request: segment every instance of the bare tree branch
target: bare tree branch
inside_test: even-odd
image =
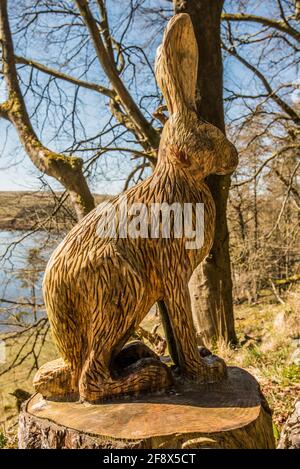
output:
[[[291,176],[290,179],[289,185],[279,213],[275,223],[273,227],[270,231],[266,236],[266,239],[269,239],[273,233],[279,225],[281,218],[283,214],[290,194],[293,181],[294,178],[300,166],[300,159],[295,166]]]
[[[30,121],[22,93],[20,88],[16,69],[13,44],[9,24],[7,10],[7,0],[0,1],[0,36],[2,40],[2,51],[3,73],[5,78],[8,91],[8,101],[2,105],[9,120],[13,124],[26,151],[34,165],[43,173],[56,179],[67,189],[76,212],[79,219],[89,212],[94,206],[94,200],[82,171],[83,162],[80,158],[72,156],[65,156],[51,151],[42,145],[35,132]]]
[[[105,4],[103,0],[97,0],[97,2],[102,19],[102,21],[101,25],[102,29],[101,31],[103,35],[104,40],[107,51],[112,61],[114,61],[113,44],[112,37],[111,39],[107,12]]]
[[[279,150],[275,152],[268,158],[263,162],[252,177],[246,180],[231,185],[231,188],[234,188],[239,187],[243,185],[248,184],[258,177],[257,176],[261,173],[261,172],[267,165],[269,162],[273,160],[279,156],[283,153],[291,149],[299,149],[300,147],[299,145],[288,145],[283,147]]]
[[[114,91],[96,83],[94,83],[79,79],[57,70],[44,65],[34,60],[26,58],[21,56],[15,55],[15,64],[22,64],[30,66],[46,74],[59,79],[73,84],[80,87],[95,91],[106,96],[110,98],[115,98],[116,94]],[[0,45],[2,42],[0,38]]]
[[[238,54],[235,47],[227,47],[223,42],[221,47],[232,56],[234,56],[237,60],[254,73],[254,74],[262,83],[268,94],[270,99],[271,99],[291,118],[296,125],[300,125],[300,117],[297,112],[282,99],[272,88],[268,81],[262,72],[258,70],[255,66],[248,62],[245,58]]]
[[[157,150],[160,138],[159,134],[145,118],[121,79],[113,61],[104,45],[101,35],[96,22],[89,8],[87,0],[76,0],[77,5],[91,37],[98,59],[112,86],[120,98],[120,101],[137,132],[141,136],[142,140],[147,140],[152,147],[154,158]]]
[[[222,20],[229,21],[242,22],[240,21],[259,23],[264,25],[275,29],[285,33],[289,35],[298,42],[300,42],[300,32],[295,29],[289,24],[283,21],[280,21],[269,18],[264,17],[255,15],[241,13],[241,14],[237,13],[233,14],[227,13],[222,13]]]
[[[292,184],[291,186],[290,183],[282,174],[281,174],[279,170],[275,167],[273,170],[276,175],[283,184],[288,188],[290,187],[290,191],[293,196],[298,209],[300,209],[300,194],[296,187]]]

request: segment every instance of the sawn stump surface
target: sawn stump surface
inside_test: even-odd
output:
[[[44,401],[40,394],[35,394],[24,406],[20,415],[19,438],[21,448],[78,448],[82,447],[95,448],[196,448],[200,447],[239,448],[274,448],[271,418],[256,380],[247,372],[235,367],[230,367],[227,381],[209,386],[184,386],[175,393],[134,399],[130,398],[98,405],[73,402],[60,402]]]

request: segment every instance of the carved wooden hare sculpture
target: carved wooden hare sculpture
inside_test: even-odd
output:
[[[95,209],[73,228],[53,254],[47,266],[43,284],[45,301],[54,339],[62,358],[44,365],[34,379],[35,389],[50,399],[78,393],[82,399],[93,402],[116,396],[166,388],[172,384],[172,376],[168,367],[160,362],[147,348],[137,346],[135,360],[130,360],[130,346],[123,347],[155,302],[160,301],[165,305],[167,331],[170,341],[171,354],[183,377],[201,382],[214,382],[223,377],[226,370],[224,362],[215,356],[201,357],[198,352],[188,289],[188,282],[194,269],[208,253],[213,240],[215,217],[214,202],[203,179],[211,173],[224,174],[231,173],[237,165],[237,153],[234,147],[217,128],[199,119],[195,111],[195,94],[197,70],[197,46],[190,18],[186,13],[172,17],[166,29],[162,45],[158,51],[156,66],[156,78],[165,98],[170,116],[163,129],[156,168],[149,178],[126,192],[127,206],[140,201],[148,206],[153,203],[204,203],[204,243],[199,249],[185,249],[186,237],[156,238],[102,238],[96,233],[105,209]],[[118,197],[111,202],[117,209]]]

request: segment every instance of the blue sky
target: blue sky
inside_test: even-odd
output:
[[[0,190],[36,190],[41,186],[40,175],[20,146],[16,132],[4,120],[0,119]],[[130,155],[119,155],[114,151],[107,156],[103,157],[97,176],[92,188],[96,193],[115,193],[120,191],[131,168]],[[105,100],[96,93],[80,89],[80,97],[82,101],[82,108],[80,112],[81,119],[87,130],[88,135],[94,135],[107,121],[110,114]],[[224,84],[231,89],[242,90],[251,93],[257,91],[257,83],[245,68],[233,59],[227,59],[224,64]],[[126,41],[140,45],[149,56],[149,60],[153,63],[156,47],[161,39],[161,31],[156,35],[150,34],[149,28],[141,20],[137,20],[135,27],[127,32]],[[30,44],[20,47],[27,57],[36,59],[45,63],[45,55],[47,60],[53,59],[52,65],[56,66],[53,50],[40,40],[36,41],[33,34],[33,39]],[[46,129],[38,128],[42,136],[42,142],[58,152],[68,147],[68,140],[65,136],[58,142],[52,139],[53,130],[57,127],[53,124],[53,129],[48,125]],[[137,82],[131,87],[136,99],[138,99],[138,88],[153,90],[154,79],[145,69],[137,68]],[[108,7],[111,22],[116,36],[120,35],[123,29],[122,18],[122,12],[118,11],[113,0],[109,0]],[[249,0],[248,5],[248,11],[268,16],[268,12],[264,2]],[[103,84],[107,84],[98,64],[94,63],[87,78]],[[296,72],[289,70],[286,74],[281,76],[280,80],[294,81],[298,78]],[[0,84],[0,102],[5,101],[5,88],[3,80]],[[256,26],[248,24],[244,26],[239,26],[241,35],[244,27],[246,31],[255,30]],[[45,178],[54,190],[61,187],[51,178]],[[235,3],[228,0],[225,4],[226,11],[233,11]],[[155,5],[162,1],[149,0],[144,4]],[[73,76],[77,76],[80,68],[73,71]],[[239,112],[236,106],[232,112]],[[72,84],[68,89],[72,94]],[[106,176],[100,175],[102,170]],[[36,126],[42,125],[37,121]],[[265,64],[261,63],[262,70]],[[247,57],[250,62],[251,57]],[[30,106],[31,102],[26,104]]]

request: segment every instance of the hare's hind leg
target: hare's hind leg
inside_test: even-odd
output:
[[[135,329],[146,315],[155,300],[151,300],[151,293],[146,292],[141,280],[129,267],[125,275],[119,275],[118,279],[114,279],[114,285],[118,285],[118,289],[108,288],[102,289],[102,303],[100,309],[94,318],[92,335],[93,335],[90,354],[84,366],[80,381],[80,397],[84,400],[91,402],[97,402],[127,394],[138,394],[142,392],[164,389],[172,385],[172,378],[169,369],[158,360],[151,352],[147,352],[146,348],[136,347],[131,346],[130,350],[122,350],[127,341]]]
[[[127,329],[126,324],[120,325],[116,327],[107,328],[107,335],[102,334],[98,337],[94,338],[92,350],[84,366],[79,385],[80,396],[82,400],[90,402],[99,402],[124,395],[136,395],[147,392],[168,389],[172,384],[172,378],[171,373],[168,367],[159,361],[151,351],[147,354],[146,346],[142,351],[140,346],[131,346],[131,349],[122,348],[133,331],[133,328]]]
[[[148,357],[145,352],[145,356],[122,368],[118,368],[117,372],[113,372],[110,376],[105,378],[101,373],[101,371],[95,367],[95,361],[89,362],[87,368],[84,369],[83,375],[80,381],[80,397],[85,401],[96,403],[128,395],[132,395],[137,396],[146,393],[167,390],[173,385],[173,380],[171,372],[167,366],[160,362],[158,357],[154,357],[150,352]],[[128,349],[128,354],[131,354]]]

